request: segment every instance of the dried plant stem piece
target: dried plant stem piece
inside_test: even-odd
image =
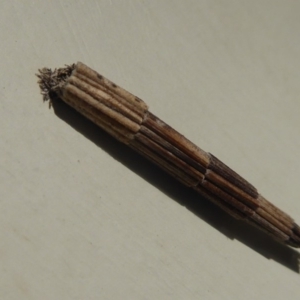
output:
[[[264,231],[276,239],[288,245],[295,247],[300,247],[300,229],[293,219],[269,202],[248,182],[211,154],[204,151],[180,134],[149,111],[147,104],[137,97],[115,84],[87,66],[80,62],[76,64],[52,71],[45,68],[39,71],[39,82],[44,100],[49,100],[52,92],[56,94],[65,102],[120,141],[126,144],[152,161],[185,185],[192,188],[213,202],[235,218],[246,221]]]

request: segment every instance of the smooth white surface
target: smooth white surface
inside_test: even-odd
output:
[[[158,0],[146,1],[29,1],[3,0],[0,5],[0,129],[0,299],[276,299],[299,299],[298,252],[272,242],[268,237],[231,219],[212,205],[176,183],[165,174],[131,152],[66,108],[61,109],[69,122],[42,103],[34,74],[41,67],[59,67],[67,63],[82,61],[146,101],[152,111],[205,150],[213,153],[255,185],[267,198],[300,221],[299,183],[300,173],[299,147],[300,75],[300,2],[291,0],[217,1],[213,0],[201,1]]]

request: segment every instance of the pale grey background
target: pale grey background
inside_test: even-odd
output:
[[[299,299],[298,252],[273,242],[266,236],[233,220],[211,204],[185,189],[149,163],[138,157],[66,107],[61,105],[51,110],[42,101],[34,74],[41,66],[60,67],[67,63],[82,61],[146,101],[152,111],[205,150],[212,152],[259,188],[262,194],[300,221],[299,99],[300,83],[300,2],[291,0],[223,1],[219,0],[185,1],[173,0],[129,1],[30,1],[2,0],[0,6],[0,129],[0,299],[15,299]]]

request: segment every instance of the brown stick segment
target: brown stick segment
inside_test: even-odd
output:
[[[144,127],[150,128],[158,135],[165,139],[188,156],[189,156],[194,160],[205,168],[207,168],[209,164],[210,158],[208,154],[204,151],[191,142],[168,125],[150,112],[149,112],[146,118],[143,123]]]
[[[132,107],[135,111],[139,111],[142,116],[143,114],[147,112],[148,108],[147,104],[139,98],[135,96],[106,78],[90,68],[84,64],[80,62],[78,62],[76,66],[75,73],[73,74],[79,73],[85,76],[94,81],[98,84],[106,88],[111,91],[112,91],[123,99],[127,99],[126,100]]]
[[[260,208],[259,212],[261,216],[262,215],[267,219],[266,213],[269,217],[268,219],[271,223],[279,228],[283,227],[288,228],[288,232],[290,237],[290,241],[289,244],[294,246],[297,244],[299,247],[300,243],[300,232],[299,227],[290,216],[285,213],[265,199],[262,195],[259,195],[258,199],[260,202]]]
[[[171,152],[162,147],[146,136],[139,132],[135,136],[135,140],[141,143],[142,144],[152,152],[154,152],[159,156],[165,161],[164,164],[171,165],[172,165],[177,169],[181,172],[180,173],[186,174],[189,176],[190,180],[188,184],[190,186],[194,186],[198,184],[204,177],[204,175],[192,167],[176,156]]]
[[[290,236],[290,243],[299,244],[300,242],[300,236],[293,231],[293,226],[290,217],[282,212],[277,208],[272,205],[265,199],[259,195],[255,199],[248,194],[238,188],[237,185],[234,185],[218,174],[209,169],[208,169],[205,175],[205,179],[210,181],[214,183],[220,190],[215,187],[211,186],[209,187],[212,188],[216,191],[216,195],[222,191],[226,191],[235,198],[243,203],[248,207],[253,210],[253,214],[246,217],[251,220],[252,218],[254,223],[261,222],[259,226],[270,233],[281,239]],[[228,201],[234,202],[224,194],[220,194],[220,198]],[[283,240],[287,243],[287,239]],[[225,177],[223,172],[223,176]],[[204,183],[204,185],[208,183]]]
[[[84,99],[84,100],[90,107],[94,107],[97,112],[102,113],[109,118],[114,122],[119,124],[121,125],[130,132],[133,133],[139,132],[138,131],[140,127],[139,124],[136,123],[127,118],[123,115],[116,111],[106,106],[98,101],[94,98],[78,88],[71,84],[67,84],[64,89],[64,92],[63,97],[65,97],[66,93],[76,96],[79,99]]]
[[[299,238],[300,236],[300,228],[297,224],[293,222],[293,225],[292,229],[293,227],[293,231]]]
[[[144,116],[145,116],[146,110],[140,107],[140,105],[135,106],[132,102],[125,98],[123,98],[118,94],[116,92],[114,88],[111,89],[101,83],[101,81],[96,82],[90,78],[83,74],[78,72],[76,67],[72,73],[72,77],[75,77],[83,81],[87,84],[98,90],[103,92],[110,96],[110,97],[114,99],[129,110],[143,120]],[[100,76],[102,75],[97,74]],[[142,100],[139,101],[142,102]],[[141,123],[140,120],[139,123]]]
[[[270,235],[278,240],[290,245],[295,246],[299,245],[299,237],[291,232],[289,229],[283,226],[276,226],[278,225],[277,221],[273,222],[272,217],[266,215],[265,211],[263,215],[257,213],[246,206],[243,205],[236,199],[212,184],[204,180],[202,186],[205,188],[203,189],[200,185],[194,188],[198,192],[206,197],[224,210],[235,218],[244,220]]]
[[[208,167],[208,169],[210,169],[224,178],[255,199],[256,198],[258,197],[258,193],[255,187],[253,186],[243,178],[230,168],[214,156],[212,154],[208,154],[210,155],[210,163]]]
[[[229,205],[233,207],[237,210],[243,215],[250,218],[254,213],[254,211],[244,204],[218,187],[212,183],[204,179],[201,183],[201,187],[202,186],[208,191],[212,193],[216,196],[224,201]]]
[[[254,198],[247,193],[242,190],[218,174],[213,171],[209,169],[208,169],[206,173],[205,174],[205,178],[216,185],[220,188],[236,198],[242,202],[246,205],[255,210],[259,207],[259,201],[255,198]]]
[[[300,227],[294,222],[292,225],[292,230],[294,234],[294,236],[292,237],[290,237],[289,241],[289,245],[295,247],[299,247],[300,241],[299,243],[300,235]]]
[[[258,208],[256,211],[256,213],[262,217],[262,218],[266,220],[277,228],[279,229],[286,234],[290,236],[294,235],[293,234],[292,230],[289,225],[289,227],[288,227],[277,219],[273,217],[270,213],[261,208]]]
[[[242,203],[219,188],[208,181],[204,180],[202,186],[224,201],[229,205],[234,207],[236,209],[243,215],[245,216],[245,219],[249,219],[255,223],[262,229],[269,233],[280,240],[286,242],[289,240],[288,230],[285,227],[283,232],[280,228],[276,227],[277,224],[272,224],[269,220],[264,218],[266,216],[261,216],[247,206]]]
[[[172,164],[168,163],[166,160],[156,153],[144,145],[139,141],[135,139],[134,138],[129,145],[131,147],[136,151],[147,158],[161,168],[172,176],[180,182],[187,186],[191,186],[191,183],[195,181],[194,180],[191,176],[182,171]]]
[[[64,96],[64,102],[68,104],[87,118],[93,122],[113,136],[118,140],[124,143],[128,143],[128,140],[132,140],[134,138],[134,134],[129,132],[122,126],[113,121],[104,114],[100,113],[96,108],[83,101],[83,99],[79,98],[74,95],[68,93],[68,91],[65,91]]]
[[[222,199],[211,193],[207,190],[202,187],[201,185],[196,185],[198,186],[193,187],[194,190],[198,192],[198,193],[218,206],[226,212],[235,218],[239,220],[245,219],[245,215],[240,212],[240,211],[236,209],[232,206],[222,200]]]
[[[131,109],[127,107],[120,101],[116,99],[111,95],[106,92],[105,92],[98,88],[96,88],[91,85],[80,78],[76,76],[71,76],[68,81],[68,83],[70,83],[75,86],[82,91],[83,91],[88,94],[92,97],[97,100],[104,105],[113,110],[123,115],[131,120],[136,123],[141,124],[143,120],[143,118],[137,114]]]
[[[261,208],[269,212],[272,216],[276,218],[280,218],[281,222],[282,222],[287,225],[293,224],[294,222],[294,220],[288,215],[275,206],[271,203],[265,198],[261,195],[259,195],[258,198],[259,204]]]
[[[102,91],[106,93],[111,93],[111,90],[108,89],[102,85],[83,74],[78,72],[79,71],[75,68],[71,75],[72,77],[76,77],[85,82],[89,85]]]
[[[268,221],[259,215],[255,213],[252,217],[251,220],[253,222],[249,222],[252,224],[256,224],[259,229],[262,230],[263,230],[274,238],[282,242],[288,243],[289,239],[289,236],[281,231],[281,230],[277,228]]]
[[[146,136],[167,150],[172,153],[186,163],[203,174],[205,173],[206,169],[200,164],[187,155],[165,139],[158,135],[153,131],[142,124],[142,125],[139,132]]]

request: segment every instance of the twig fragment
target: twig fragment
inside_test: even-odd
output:
[[[288,245],[295,247],[300,247],[300,227],[285,213],[273,205],[257,192],[256,188],[210,153],[205,152],[149,111],[146,103],[80,62],[79,63],[53,70],[46,68],[39,70],[38,79],[44,101],[51,100],[53,93],[57,95],[65,102],[109,133],[120,141],[126,144],[152,161],[185,185],[192,188],[212,201],[234,217],[248,222],[264,231],[276,239]]]

